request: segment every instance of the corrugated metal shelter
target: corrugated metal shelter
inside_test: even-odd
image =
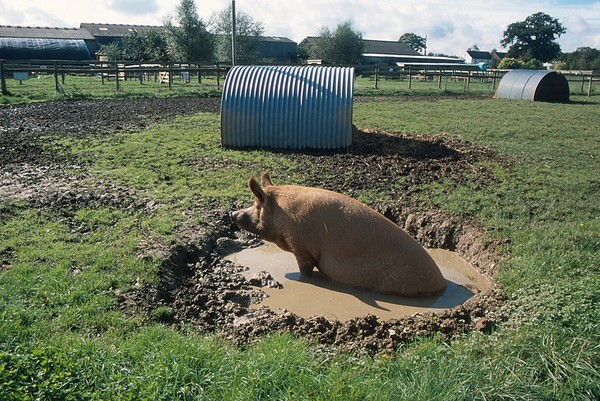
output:
[[[229,71],[224,85],[221,106],[221,137],[223,146],[234,147],[253,147],[283,149],[331,149],[347,147],[352,143],[352,100],[354,80],[354,68],[344,67],[295,66],[235,66]]]
[[[508,72],[501,80],[496,93],[496,98],[501,98],[538,101],[560,102],[569,100],[569,85],[567,79],[562,75],[554,71],[540,70],[526,70],[519,69]]]

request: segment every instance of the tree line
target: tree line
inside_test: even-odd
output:
[[[213,14],[207,23],[199,17],[194,0],[181,0],[177,6],[175,16],[166,20],[163,27],[153,29],[143,33],[134,32],[123,38],[121,43],[111,43],[100,47],[99,52],[106,54],[110,61],[124,60],[135,61],[192,62],[203,64],[208,64],[216,62],[231,62],[231,28],[232,12],[231,5],[220,11]],[[242,63],[258,62],[259,39],[265,30],[262,23],[253,19],[250,14],[237,11],[236,16],[236,32],[238,38],[236,48],[236,59]]]
[[[231,6],[213,14],[208,22],[203,21],[198,14],[194,0],[180,0],[174,17],[166,20],[164,26],[141,34],[136,32],[124,37],[121,44],[114,43],[102,46],[99,51],[108,55],[109,60],[194,62],[198,63],[231,62],[231,31],[232,11]],[[556,19],[542,12],[529,15],[525,20],[509,24],[499,44],[508,49],[507,56],[499,62],[494,61],[492,67],[512,69],[517,68],[542,68],[543,63],[553,61],[556,69],[600,69],[600,51],[589,47],[582,47],[571,53],[562,53],[557,39],[566,33],[566,28]],[[333,31],[324,26],[318,34],[300,45],[297,60],[318,59],[333,65],[351,65],[360,64],[364,47],[362,33],[355,30],[350,21],[339,24]],[[239,63],[246,64],[268,61],[259,59],[259,41],[264,32],[264,24],[245,12],[236,12],[236,58]],[[397,41],[407,45],[418,52],[426,52],[426,38],[413,33],[404,33]]]

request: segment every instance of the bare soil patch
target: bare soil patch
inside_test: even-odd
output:
[[[227,218],[228,206],[217,205],[209,210],[194,210],[189,213],[201,213],[209,225],[182,227],[181,242],[171,246],[148,245],[148,249],[140,249],[140,257],[158,254],[165,255],[156,286],[116,294],[120,307],[127,313],[143,313],[149,318],[176,326],[190,325],[203,332],[218,332],[234,343],[245,344],[266,333],[285,331],[315,340],[324,345],[372,353],[390,351],[421,336],[437,334],[448,340],[474,330],[488,332],[505,319],[501,308],[506,299],[499,288],[477,295],[463,305],[440,313],[425,313],[403,318],[385,321],[371,315],[345,322],[331,321],[323,317],[302,318],[291,313],[279,314],[266,308],[251,310],[250,305],[265,296],[255,281],[253,286],[241,273],[242,268],[222,258],[233,249],[259,245],[257,237],[239,231]],[[497,249],[502,241],[490,241],[476,221],[466,221],[415,202],[425,185],[444,180],[459,185],[467,182],[482,186],[494,185],[495,179],[485,162],[507,162],[489,150],[445,134],[425,136],[364,130],[356,128],[354,134],[354,143],[349,149],[335,152],[280,152],[293,160],[306,172],[307,185],[323,187],[353,196],[366,192],[386,193],[389,200],[371,205],[406,230],[425,246],[454,250],[490,277],[496,273],[499,256]],[[180,98],[167,100],[137,100],[50,102],[0,108],[0,199],[21,199],[42,208],[68,211],[78,207],[108,204],[136,208],[153,208],[152,201],[141,198],[130,189],[108,184],[90,186],[71,173],[82,165],[64,152],[57,152],[43,145],[63,136],[109,136],[124,130],[139,130],[176,115],[203,111],[218,112],[219,99]],[[11,254],[13,250],[0,248],[0,253]],[[278,177],[276,171],[271,173],[277,183]]]

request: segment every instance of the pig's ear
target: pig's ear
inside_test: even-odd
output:
[[[261,180],[262,186],[264,187],[274,185],[271,180],[271,178],[268,172],[265,171],[262,175]]]
[[[259,203],[264,203],[266,200],[266,195],[262,188],[260,186],[255,177],[251,177],[248,184],[251,191],[252,192]]]

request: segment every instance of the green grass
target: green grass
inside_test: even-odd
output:
[[[9,95],[0,95],[0,104],[16,104],[37,101],[65,99],[116,98],[167,98],[181,96],[219,96],[224,82],[223,77],[209,76],[202,78],[202,83],[198,83],[194,77],[188,82],[175,78],[170,89],[166,83],[150,81],[139,82],[136,78],[120,81],[118,91],[115,81],[104,80],[95,76],[65,75],[64,81],[59,75],[59,91],[57,91],[54,76],[50,74],[42,74],[23,81],[11,79],[6,80]],[[443,77],[440,85],[437,77],[426,80],[412,79],[410,87],[407,78],[390,80],[381,79],[376,82],[374,76],[368,77],[357,76],[354,83],[354,94],[360,96],[406,96],[485,95],[493,95],[499,82],[486,79],[472,79],[468,87],[465,82]],[[581,87],[581,77],[568,76],[571,94],[576,96],[587,94],[588,86],[586,82]],[[591,94],[598,95],[598,85],[593,84]]]
[[[166,98],[180,96],[220,96],[223,83],[223,77],[217,82],[216,76],[202,78],[202,83],[197,83],[197,77],[187,82],[175,78],[170,89],[167,83],[149,81],[141,81],[135,79],[121,80],[118,89],[114,80],[109,80],[94,76],[66,75],[64,80],[59,76],[59,91],[57,91],[54,76],[50,74],[42,74],[23,81],[19,81],[11,79],[6,80],[9,96],[0,96],[0,104],[15,104],[36,101],[66,99],[131,98]]]
[[[178,331],[156,322],[170,310],[157,310],[154,321],[140,313],[126,314],[118,308],[118,294],[156,280],[161,257],[138,257],[141,247],[149,242],[173,244],[192,210],[223,210],[248,202],[247,177],[269,168],[289,182],[303,183],[305,173],[285,155],[270,152],[221,149],[218,117],[207,113],[183,118],[138,132],[122,132],[118,137],[90,140],[62,140],[59,146],[86,160],[89,184],[109,183],[131,189],[131,198],[156,201],[157,207],[147,211],[116,205],[78,205],[66,210],[39,209],[25,202],[0,200],[0,266],[11,266],[0,272],[0,395],[3,400],[63,399],[84,400],[128,399],[171,400],[175,399],[238,400],[276,399],[347,400],[592,400],[600,396],[599,288],[600,214],[599,206],[600,110],[598,99],[578,98],[568,104],[517,102],[490,99],[355,103],[354,120],[358,126],[426,134],[448,133],[491,148],[505,156],[507,162],[488,163],[496,178],[495,185],[441,183],[422,188],[419,202],[480,221],[490,237],[511,239],[502,249],[505,258],[499,278],[509,296],[509,322],[490,335],[473,333],[447,344],[435,338],[424,338],[393,353],[370,357],[328,351],[290,335],[271,335],[243,349],[226,343],[216,335],[202,336],[189,327]],[[199,227],[208,223],[191,216]]]

